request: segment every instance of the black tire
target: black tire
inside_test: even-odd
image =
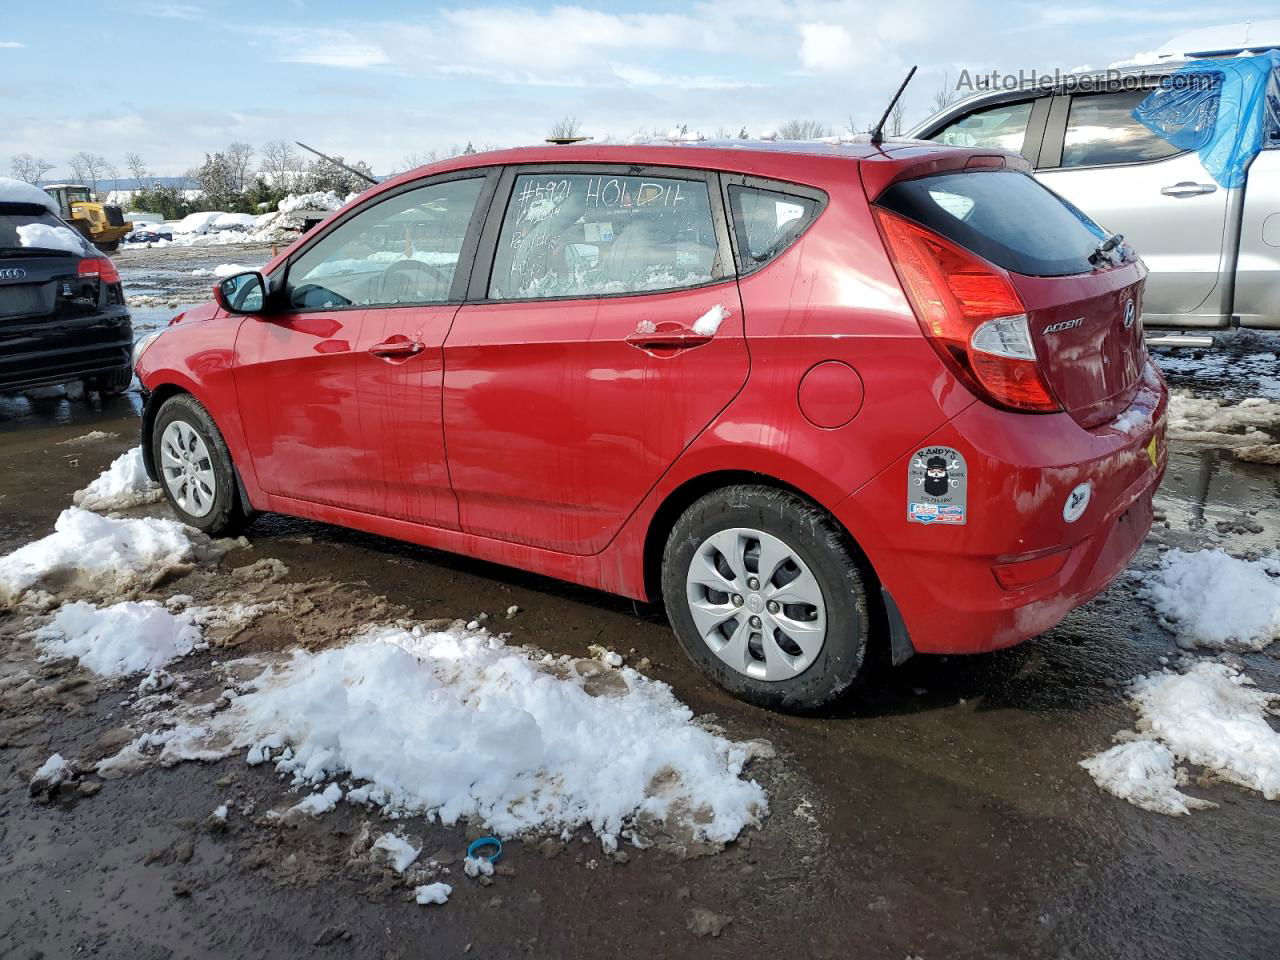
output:
[[[121,368],[89,379],[86,383],[87,388],[96,392],[105,397],[118,397],[127,391],[132,382],[133,376],[133,369],[131,364]]]
[[[699,668],[733,696],[762,707],[796,713],[809,712],[828,707],[851,696],[871,670],[870,641],[871,618],[868,608],[866,580],[847,535],[824,510],[797,494],[765,486],[735,485],[709,493],[690,506],[673,527],[664,550],[661,585],[669,620],[683,649]],[[750,528],[778,538],[802,561],[817,582],[825,603],[826,633],[821,649],[803,671],[788,679],[766,680],[747,675],[722,660],[699,632],[690,611],[688,576],[691,564],[706,541],[715,534],[738,528]]]
[[[183,522],[212,536],[223,536],[237,534],[248,522],[251,516],[242,500],[232,459],[223,437],[212,418],[201,404],[189,394],[178,394],[164,401],[157,413],[152,428],[152,456],[164,494],[178,518]],[[162,453],[162,439],[168,426],[179,421],[187,425],[199,436],[209,454],[208,460],[216,482],[211,508],[202,516],[189,511],[179,502],[165,477]]]

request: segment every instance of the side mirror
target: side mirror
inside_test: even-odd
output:
[[[266,302],[266,282],[261,272],[251,271],[233,275],[222,280],[213,286],[214,298],[221,309],[234,314],[257,314],[263,312]]]

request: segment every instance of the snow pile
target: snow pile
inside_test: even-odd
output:
[[[1257,397],[1243,399],[1237,404],[1230,404],[1216,398],[1197,398],[1184,391],[1176,391],[1170,395],[1168,422],[1168,436],[1172,439],[1213,443],[1224,445],[1255,444],[1266,442],[1269,438],[1265,430],[1280,430],[1280,403]]]
[[[1180,794],[1173,786],[1189,780],[1184,769],[1169,770],[1160,745],[1178,762],[1199,766],[1218,779],[1260,792],[1267,800],[1280,799],[1280,735],[1269,725],[1267,716],[1276,714],[1280,695],[1259,690],[1236,667],[1219,661],[1200,660],[1179,674],[1165,669],[1136,679],[1131,686],[1131,704],[1139,715],[1135,730],[1118,735],[1125,743],[1081,762],[1102,788],[1145,809],[1176,816],[1208,804]]]
[[[419,905],[436,904],[445,904],[452,892],[452,888],[448,883],[436,882],[429,884],[415,887],[415,900]]]
[[[19,243],[22,247],[63,251],[76,255],[84,255],[90,252],[81,235],[71,228],[61,225],[38,223],[20,224],[16,228]]]
[[[55,216],[59,215],[59,210],[57,204],[49,194],[37,187],[20,180],[0,176],[0,203],[10,203],[42,206]]]
[[[278,202],[277,209],[279,213],[290,213],[297,210],[335,211],[341,208],[346,201],[333,191],[316,191],[302,194],[290,194]]]
[[[385,833],[374,842],[373,848],[387,853],[389,865],[398,873],[402,873],[417,859],[421,852],[406,840],[393,833]]]
[[[201,631],[189,614],[173,614],[155,601],[124,601],[104,608],[83,602],[63,604],[49,624],[36,630],[34,637],[45,653],[59,657],[76,657],[82,666],[101,676],[119,676],[146,671],[156,671],[172,660],[190,653],[201,638]]]
[[[86,487],[75,492],[72,499],[75,505],[89,510],[102,511],[126,508],[159,501],[163,495],[160,487],[146,476],[141,447],[135,447],[115,459],[108,468]]]
[[[1250,561],[1235,558],[1218,549],[1190,552],[1174,549],[1162,555],[1158,569],[1145,577],[1138,594],[1150,603],[1178,638],[1179,646],[1219,649],[1261,650],[1280,637],[1280,558],[1267,557]]]
[[[1174,816],[1190,814],[1191,810],[1214,808],[1217,804],[1184,794],[1177,789],[1179,783],[1187,780],[1185,772],[1176,770],[1174,755],[1164,744],[1149,740],[1136,740],[1121,743],[1080,763],[1102,789],[1143,809]]]
[[[256,228],[258,219],[255,215],[238,213],[221,213],[209,223],[209,230],[219,232],[228,230],[237,231],[250,230]]]
[[[254,270],[255,268],[233,263],[224,263],[216,266],[212,269],[197,268],[192,270],[191,275],[195,277],[214,277],[219,279]]]
[[[175,568],[184,567],[193,560],[193,545],[182,525],[173,520],[156,518],[112,519],[75,506],[63,511],[56,520],[54,533],[25,545],[0,559],[0,604],[11,604],[29,590],[46,587],[56,589],[72,585],[87,589],[122,591],[138,585],[153,582]]]
[[[53,753],[34,773],[31,782],[33,786],[37,785],[43,789],[55,787],[73,778],[75,774],[65,759],[58,753]]]
[[[189,214],[173,227],[174,234],[203,234],[208,233],[212,225],[219,217],[225,215],[220,211],[209,211]]]
[[[768,804],[761,786],[740,776],[754,752],[750,744],[735,744],[700,727],[667,686],[627,669],[617,671],[617,693],[592,697],[568,659],[536,661],[483,631],[372,628],[345,647],[316,653],[296,652],[289,664],[260,678],[258,689],[240,696],[219,720],[238,727],[237,742],[262,754],[264,743],[289,744],[275,765],[302,785],[345,775],[374,785],[363,794],[390,811],[436,814],[447,825],[471,817],[503,835],[587,824],[612,843],[624,827],[638,819],[682,826],[698,839],[726,843],[765,813]]]
[[[718,303],[696,320],[692,328],[694,333],[700,336],[714,336],[725,319],[730,316],[730,311]]]

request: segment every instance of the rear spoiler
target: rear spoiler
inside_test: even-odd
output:
[[[1030,163],[1022,156],[1002,151],[978,150],[969,148],[911,144],[900,146],[891,146],[879,154],[864,158],[859,165],[862,181],[867,197],[873,201],[894,183],[942,173],[978,169],[1002,169],[1030,174],[1032,170]]]

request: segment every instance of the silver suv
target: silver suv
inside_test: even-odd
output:
[[[1207,173],[1196,150],[1180,150],[1133,118],[1133,109],[1169,74],[1186,63],[1180,62],[1064,77],[1053,87],[1033,86],[975,94],[944,109],[911,131],[911,137],[961,145],[996,147],[1020,153],[1035,167],[1036,177],[1108,229],[1122,234],[1149,266],[1143,319],[1147,327],[1227,328],[1233,326],[1280,329],[1280,131],[1272,114],[1262,150],[1248,169],[1246,182],[1237,188],[1223,188]],[[1280,89],[1280,81],[1273,75],[1270,90]]]

